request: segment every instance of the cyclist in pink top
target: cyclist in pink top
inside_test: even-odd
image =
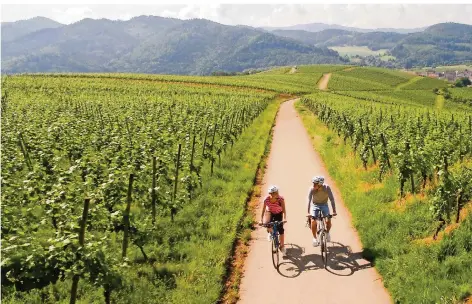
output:
[[[268,190],[269,196],[266,197],[264,201],[264,207],[262,208],[261,221],[260,223],[262,224],[264,220],[264,215],[266,211],[270,212],[270,222],[275,221],[280,221],[287,220],[286,210],[285,206],[285,202],[283,197],[279,195],[277,186],[270,186]],[[282,223],[278,229],[280,237],[280,249],[283,254],[287,254],[284,245],[284,228]],[[270,233],[272,232],[272,228],[268,228],[268,232]]]

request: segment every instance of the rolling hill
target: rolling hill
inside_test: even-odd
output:
[[[264,27],[265,30],[273,31],[276,30],[301,30],[311,32],[319,32],[325,30],[333,29],[349,31],[354,32],[364,33],[373,32],[391,32],[407,34],[408,33],[420,32],[426,29],[426,27],[408,29],[404,28],[388,28],[366,29],[362,28],[350,27],[339,25],[334,24],[316,23],[311,23],[307,24],[300,24],[291,26],[281,27]]]
[[[391,51],[392,55],[402,59],[407,67],[414,66],[424,66],[452,64],[472,61],[472,25],[468,25],[455,23],[442,23],[430,27],[421,33],[416,33],[408,35],[397,44]]]
[[[208,74],[216,70],[239,71],[246,69],[295,64],[328,63],[343,63],[338,53],[323,47],[318,47],[248,27],[223,25],[218,23],[202,19],[183,20],[150,16],[139,16],[126,21],[120,21],[85,19],[75,23],[55,28],[43,29],[22,36],[9,42],[2,39],[2,73],[33,72],[97,72],[101,71],[114,72],[167,73],[178,74]]]
[[[360,64],[395,67],[431,66],[463,63],[472,61],[472,25],[444,23],[431,26],[422,31],[404,34],[396,32],[376,31],[359,32],[354,28],[347,30],[343,27],[316,31],[326,25],[317,24],[289,27],[294,29],[268,31],[247,26],[229,26],[203,19],[184,20],[151,16],[139,16],[126,21],[114,21],[106,19],[85,19],[69,25],[63,25],[47,18],[39,17],[16,22],[2,23],[2,73],[43,72],[131,72],[206,75],[217,71],[238,72],[246,70],[298,64],[346,63],[347,59],[340,57],[337,52],[328,48],[339,46],[363,46],[373,50],[386,50],[394,61],[384,61],[373,56],[366,57]],[[296,28],[305,28],[312,31],[305,31]]]
[[[43,17],[37,17],[29,19],[12,22],[1,22],[1,37],[2,41],[10,41],[14,40],[23,36],[43,29],[52,28],[58,28],[64,25],[53,20]]]
[[[329,29],[318,32],[312,32],[297,30],[276,30],[271,32],[279,36],[292,39],[319,47],[348,46],[366,46],[373,50],[385,49],[389,50],[392,55],[396,57],[398,67],[424,66],[454,64],[472,61],[472,25],[453,23],[441,23],[429,27],[421,32],[407,34],[403,34],[390,32],[376,32],[362,33],[337,29]]]

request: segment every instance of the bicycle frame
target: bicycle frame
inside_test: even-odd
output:
[[[326,227],[325,220],[329,218],[332,218],[332,215],[325,216],[321,215],[321,216],[314,217],[312,216],[308,216],[308,220],[309,218],[316,220],[317,228],[317,239],[320,245],[320,249],[322,258],[325,268],[327,267],[328,257],[328,249],[326,240],[326,236],[327,232]]]
[[[320,233],[326,231],[326,224],[325,222],[327,217],[318,217],[315,219],[317,222],[318,234],[322,234]]]
[[[279,245],[280,247],[279,237],[278,226],[287,221],[277,221],[273,222],[270,222],[266,224],[261,225],[267,228],[272,228],[272,233],[271,231],[272,239],[272,247],[271,251],[273,264],[276,269],[278,268],[279,262]]]
[[[275,241],[276,246],[277,250],[280,244],[279,239],[279,237],[278,226],[285,222],[286,221],[274,221],[276,222],[271,222],[261,225],[267,228],[272,228],[272,230],[271,234],[274,241]]]
[[[273,222],[268,224],[272,224],[272,237],[275,243],[275,246],[278,251],[279,245],[280,245],[278,235],[279,237],[278,228],[279,222]]]
[[[326,225],[325,221],[329,218],[330,218],[334,217],[332,215],[326,216],[320,216],[316,217],[309,215],[311,216],[307,216],[308,220],[308,221],[313,220],[315,220],[317,223],[317,233],[320,234],[320,231],[326,231]],[[310,222],[306,224],[311,228],[311,224]]]

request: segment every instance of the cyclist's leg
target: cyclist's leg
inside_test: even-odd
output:
[[[311,222],[311,229],[313,237],[316,238],[317,234],[317,221],[314,219],[312,219]]]
[[[283,248],[285,243],[284,242],[284,229],[283,224],[282,224],[278,226],[279,238],[280,244],[280,248]],[[283,214],[281,213],[277,214],[275,214],[273,218],[274,221],[282,221],[283,219]]]
[[[270,222],[271,220],[271,214],[267,206],[262,207],[266,209],[264,213],[263,224],[266,224]],[[268,233],[271,233],[271,229],[269,229],[269,227],[266,229]]]
[[[316,220],[313,218],[312,218],[311,223],[311,227],[312,233],[314,238],[317,238],[317,220]],[[316,205],[313,207],[312,214],[311,212],[312,217],[317,217],[320,215],[320,210]]]
[[[330,211],[328,206],[327,204],[325,205],[321,205],[320,208],[322,212],[323,216],[328,216],[330,215]],[[329,232],[332,226],[330,218],[326,218],[326,226],[327,232]]]
[[[268,222],[272,222],[275,221],[274,216],[274,214],[273,214],[268,211],[270,215]],[[273,231],[272,226],[269,226],[267,229],[267,230],[271,235]]]
[[[332,227],[332,223],[330,218],[327,218],[327,232],[329,232]]]

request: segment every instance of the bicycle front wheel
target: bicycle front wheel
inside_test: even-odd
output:
[[[320,236],[320,240],[321,254],[323,262],[325,268],[327,267],[328,255],[328,251],[327,242],[326,233],[323,231]]]
[[[273,265],[275,269],[277,269],[279,264],[279,253],[277,241],[274,238],[272,241],[271,251],[273,264]]]

